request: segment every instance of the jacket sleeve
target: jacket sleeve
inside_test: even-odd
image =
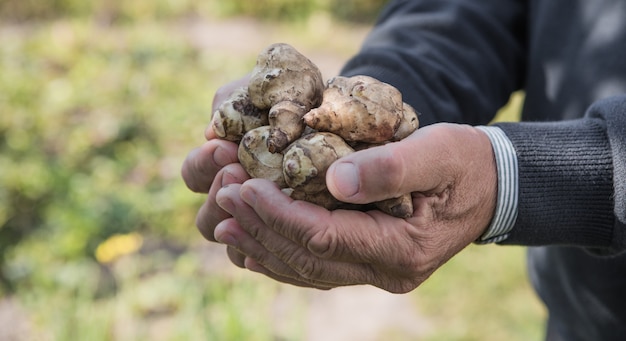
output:
[[[524,72],[525,16],[525,2],[510,0],[440,0],[434,1],[412,0],[390,2],[379,18],[377,23],[365,41],[359,53],[346,64],[341,73],[346,76],[361,74],[371,76],[395,86],[403,93],[403,99],[421,113],[420,124],[425,125],[442,121],[475,124],[484,124],[490,121],[501,106],[507,102],[511,93],[522,86]]]
[[[516,150],[519,168],[519,187],[518,218],[504,244],[539,245],[573,245],[586,247],[599,254],[613,254],[626,250],[626,95],[599,100],[589,108],[584,118],[552,123],[503,123],[497,124],[507,135]]]

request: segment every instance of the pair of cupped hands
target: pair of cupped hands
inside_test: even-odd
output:
[[[225,244],[229,258],[237,266],[261,273],[278,281],[301,286],[325,289],[348,285],[369,284],[394,293],[404,293],[415,289],[445,262],[479,237],[487,228],[494,214],[497,191],[496,165],[491,144],[487,136],[480,130],[466,125],[440,123],[420,128],[410,136],[400,141],[356,152],[342,158],[331,165],[326,174],[327,187],[338,200],[349,203],[364,204],[412,193],[414,209],[412,217],[406,219],[396,218],[379,211],[336,210],[330,211],[310,203],[291,199],[272,182],[264,179],[251,179],[238,162],[237,144],[217,138],[210,125],[205,132],[206,142],[189,153],[182,167],[182,177],[193,192],[208,193],[207,199],[197,212],[196,225],[206,239]],[[233,90],[246,83],[246,78],[225,85],[215,93],[212,108],[217,108]]]

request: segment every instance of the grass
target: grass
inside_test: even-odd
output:
[[[291,42],[324,63],[328,72],[337,72],[337,63],[356,51],[364,32],[363,27],[343,26],[322,15],[304,23],[254,24],[246,33],[258,31],[249,44],[211,46],[210,35],[225,35],[229,32],[180,20],[128,22],[117,25],[100,25],[88,18],[61,19],[18,25],[0,25],[0,170],[0,225],[7,232],[16,220],[30,218],[37,228],[15,238],[2,235],[11,244],[2,250],[6,262],[2,272],[16,285],[11,295],[23,308],[28,340],[306,340],[311,291],[289,288],[231,266],[218,246],[204,243],[193,226],[195,212],[204,197],[188,192],[177,173],[188,150],[202,143],[202,132],[209,118],[212,95],[220,85],[249,71],[258,48],[275,41]],[[406,296],[427,327],[421,335],[424,340],[538,340],[545,314],[525,279],[524,249],[493,246],[471,246],[439,270],[421,287]],[[379,340],[408,340],[413,338],[400,329],[391,327],[372,337]],[[499,119],[515,120],[515,104]],[[251,21],[236,19],[230,28],[241,29]],[[279,303],[287,306],[280,315],[276,310]]]

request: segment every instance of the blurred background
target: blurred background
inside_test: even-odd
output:
[[[259,275],[236,269],[225,257],[223,248],[204,241],[194,227],[195,212],[205,198],[187,190],[178,173],[187,152],[203,143],[203,132],[210,119],[212,97],[217,87],[252,70],[257,53],[269,44],[286,41],[319,65],[326,79],[337,74],[343,62],[355,53],[383,4],[384,0],[227,0],[0,0],[0,340],[473,340],[540,340],[545,313],[526,281],[524,248],[472,245],[409,295],[392,295],[370,287],[352,287],[322,292],[278,284]],[[516,95],[498,118],[515,121],[520,97]]]

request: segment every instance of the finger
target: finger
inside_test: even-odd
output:
[[[320,288],[320,289],[336,287],[338,285],[328,284],[313,280],[304,279],[296,272],[272,254],[266,251],[262,245],[248,234],[239,224],[235,219],[231,218],[223,221],[216,227],[215,232],[217,239],[224,243],[230,243],[229,250],[233,250],[228,254],[235,257],[236,265],[243,267],[255,272],[261,273],[271,278],[281,282],[304,287]]]
[[[241,268],[245,268],[245,262],[246,256],[234,248],[228,245],[227,250],[227,254],[232,263]]]
[[[457,156],[461,154],[471,155],[474,151],[466,146],[464,139],[480,138],[479,133],[469,126],[453,125],[443,125],[439,124],[423,128],[401,141],[356,152],[340,159],[329,167],[326,179],[329,190],[338,200],[353,203],[363,204],[401,196],[410,192],[438,193],[455,182],[456,167],[465,167],[465,165],[456,165]],[[466,147],[466,151],[461,150]]]
[[[378,280],[371,267],[360,263],[350,263],[320,258],[304,247],[268,228],[265,223],[251,207],[241,200],[237,186],[227,186],[218,192],[217,201],[224,209],[232,214],[240,225],[254,241],[248,240],[244,234],[234,234],[224,235],[222,231],[226,223],[220,224],[215,233],[217,239],[235,247],[243,253],[256,260],[271,272],[281,276],[318,285],[327,284],[334,286],[374,283]],[[284,200],[294,202],[269,181],[256,179],[267,184],[276,191],[264,196],[263,201],[274,201],[273,196],[280,196]],[[316,207],[317,206],[304,202],[299,202]],[[269,221],[279,221],[270,217]],[[297,207],[287,207],[291,210]],[[256,180],[252,179],[245,183]],[[273,215],[269,212],[264,214]]]
[[[392,217],[379,211],[364,212],[345,210],[336,210],[331,212],[308,202],[292,200],[281,192],[270,182],[259,179],[250,179],[241,186],[241,198],[255,209],[261,219],[275,232],[297,244],[300,250],[307,250],[308,254],[289,249],[289,244],[276,243],[279,239],[265,229],[249,232],[263,245],[274,253],[304,278],[341,285],[370,284],[392,292],[406,292],[412,290],[425,279],[425,275],[432,271],[418,242],[420,235],[419,231],[414,231],[406,220]],[[423,218],[413,217],[414,222]]]
[[[208,240],[215,241],[214,232],[215,227],[222,221],[232,216],[230,214],[219,207],[216,201],[216,195],[220,188],[232,184],[240,184],[250,178],[240,164],[232,164],[225,167],[218,173],[213,182],[206,200],[199,210],[196,219],[196,226],[203,236]]]
[[[226,165],[238,162],[237,153],[238,146],[234,143],[227,141],[214,139],[207,142],[200,147],[193,150],[189,153],[183,164],[181,171],[182,177],[188,188],[195,192],[207,193],[218,171]]]
[[[418,286],[435,269],[428,249],[422,246],[422,242],[429,241],[432,230],[433,213],[428,205],[419,204],[415,216],[407,220],[393,217],[378,211],[363,212],[352,210],[341,210],[329,211],[308,202],[292,200],[284,195],[280,197],[272,183],[257,179],[253,179],[245,182],[241,187],[241,196],[244,201],[253,207],[261,219],[275,232],[298,244],[316,257],[326,261],[317,263],[292,253],[291,258],[285,261],[307,279],[312,277],[326,282],[347,284],[346,279],[352,280],[352,284],[367,283],[391,292],[407,292]],[[315,271],[324,272],[325,268],[332,269],[330,278]],[[273,241],[273,237],[259,236],[255,237],[260,240],[267,238]],[[267,247],[286,248],[285,244]],[[414,228],[412,224],[425,227],[421,229]],[[417,199],[427,201],[428,198]],[[336,274],[343,273],[345,277]]]
[[[264,275],[270,278],[280,282],[297,286],[301,287],[312,288],[323,290],[328,290],[339,286],[330,284],[315,283],[315,284],[309,281],[302,281],[294,279],[289,277],[285,277],[277,274],[269,270],[259,263],[253,259],[248,256],[245,260],[245,267],[250,270]]]
[[[272,183],[258,179],[252,179],[241,185],[241,198],[251,206],[267,226],[271,228],[277,234],[302,246],[320,258],[353,263],[379,263],[381,257],[388,257],[385,250],[394,250],[402,244],[396,244],[408,224],[405,220],[392,217],[377,211],[363,212],[352,210],[341,210],[329,211],[319,206],[303,201],[295,201],[285,195]]]

